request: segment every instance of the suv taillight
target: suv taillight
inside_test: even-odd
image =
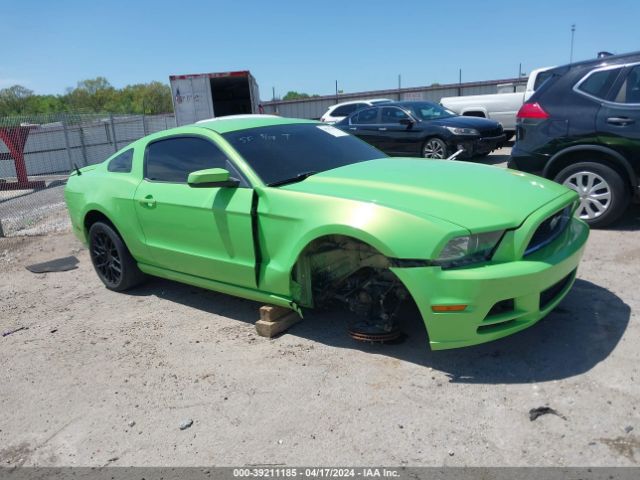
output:
[[[545,119],[549,118],[549,114],[537,103],[524,103],[517,113],[517,119]]]

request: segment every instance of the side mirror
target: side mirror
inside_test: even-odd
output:
[[[230,177],[230,173],[226,169],[218,168],[212,168],[192,172],[189,174],[187,182],[191,187],[233,187],[238,185],[238,181]]]
[[[407,126],[409,126],[413,125],[414,121],[412,119],[408,118],[403,118],[399,120],[399,124]]]

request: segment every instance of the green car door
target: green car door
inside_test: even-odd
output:
[[[241,177],[237,187],[191,186],[186,181],[191,172],[212,168],[223,168],[229,170],[234,178],[240,177],[232,163],[211,139],[195,136],[177,136],[148,143],[145,150],[143,178],[136,191],[134,198],[137,217],[144,235],[149,254],[157,267],[240,286],[253,287],[255,282],[254,266],[255,262],[250,212],[253,191]]]

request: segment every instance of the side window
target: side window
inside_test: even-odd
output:
[[[145,158],[145,178],[149,180],[179,183],[185,183],[190,173],[194,171],[211,168],[227,168],[227,159],[223,152],[214,144],[202,138],[190,137],[179,137],[153,142],[147,146]]]
[[[337,108],[331,113],[331,116],[340,116],[345,117],[349,115],[358,109],[358,104],[347,104],[349,105],[344,105]]]
[[[110,160],[107,169],[110,172],[128,173],[131,172],[132,168],[133,153],[134,151],[133,149],[129,149]]]
[[[378,108],[369,108],[363,110],[352,118],[352,124],[373,124],[377,123]]]
[[[639,65],[632,68],[623,83],[615,98],[615,102],[631,104],[640,104],[640,65]]]
[[[409,119],[409,116],[402,110],[396,107],[383,107],[381,113],[381,123],[390,124],[395,124],[399,123],[401,119]]]
[[[601,71],[597,71],[591,74],[577,86],[578,90],[600,99],[606,99],[608,93],[621,70],[620,68]]]

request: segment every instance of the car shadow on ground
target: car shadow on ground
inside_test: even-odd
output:
[[[635,231],[640,230],[640,205],[636,204],[632,204],[621,218],[607,229],[613,230],[622,231]]]
[[[616,346],[626,329],[630,318],[630,307],[609,290],[584,280],[577,280],[571,292],[551,314],[530,328],[509,337],[482,345],[446,351],[430,351],[424,326],[415,307],[408,306],[402,314],[402,328],[406,335],[404,341],[391,345],[368,344],[352,340],[347,333],[347,325],[351,318],[349,312],[307,312],[305,320],[289,329],[288,334],[330,346],[386,356],[443,372],[452,383],[526,383],[555,380],[582,374],[607,358]],[[131,292],[135,295],[153,295],[205,311],[248,323],[257,321],[259,304],[253,302],[173,282],[157,279]]]
[[[507,154],[496,153],[498,154],[494,154],[484,157],[476,158],[472,158],[465,161],[489,165],[499,165],[504,164],[508,161],[510,156]]]

